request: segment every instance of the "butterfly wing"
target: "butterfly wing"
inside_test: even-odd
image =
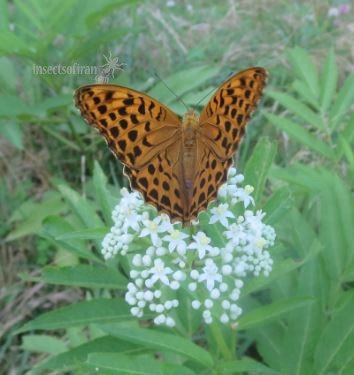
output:
[[[212,151],[201,142],[198,143],[198,154],[197,158],[199,167],[197,169],[194,181],[192,198],[187,215],[187,221],[189,221],[197,218],[200,211],[205,210],[210,202],[216,199],[219,187],[227,181],[227,172],[232,162],[232,158],[224,160],[219,159]]]
[[[105,84],[80,87],[75,94],[76,105],[80,110],[83,117],[104,136],[109,147],[125,166],[124,171],[129,178],[132,188],[141,192],[147,202],[156,207],[159,211],[167,213],[174,220],[182,220],[185,208],[178,167],[181,137],[181,122],[177,115],[156,100],[143,93],[121,86]]]
[[[220,86],[220,87],[201,113],[199,131],[201,141],[221,160],[231,159],[235,151],[236,151],[245,129],[245,126],[249,120],[251,114],[256,107],[261,97],[263,89],[266,83],[267,73],[265,69],[260,67],[253,67],[237,73]]]
[[[121,86],[104,84],[80,87],[75,94],[76,105],[87,122],[95,127],[105,138],[110,148],[117,157],[126,165],[133,168],[140,168],[144,166],[169,144],[174,142],[181,132],[181,122],[177,115],[156,100],[143,93]]]
[[[267,74],[264,68],[256,67],[247,69],[233,76],[223,84],[220,87],[201,113],[198,132],[199,134],[197,147],[198,153],[198,170],[195,177],[193,187],[193,197],[190,208],[189,216],[195,218],[201,210],[206,209],[209,203],[216,199],[218,188],[227,181],[227,172],[232,163],[232,158],[237,148],[243,134],[246,125],[252,112],[256,108],[266,82]]]

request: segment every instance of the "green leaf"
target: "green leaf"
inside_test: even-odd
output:
[[[20,150],[24,149],[23,148],[23,137],[22,130],[19,124],[16,122],[12,120],[1,120],[0,123],[0,135],[1,135],[5,138],[14,146]]]
[[[94,239],[102,239],[109,230],[110,229],[106,227],[103,227],[99,228],[90,228],[86,229],[63,233],[55,237],[56,240],[62,240],[81,239],[85,240]]]
[[[132,328],[122,328],[110,327],[106,329],[103,325],[101,329],[105,330],[114,336],[132,343],[138,344],[148,348],[152,348],[163,351],[170,351],[183,356],[201,364],[204,366],[209,368],[213,366],[213,360],[209,353],[189,340],[184,338],[150,329]]]
[[[352,176],[354,176],[354,154],[352,150],[352,147],[349,141],[341,134],[340,133],[338,139],[338,143],[340,147],[340,151],[338,156],[342,157],[344,155],[351,171]]]
[[[294,204],[294,201],[288,187],[283,187],[274,192],[267,202],[265,204],[262,209],[266,214],[264,221],[269,225],[273,225],[277,223],[291,208]]]
[[[45,335],[23,335],[22,338],[22,348],[27,351],[42,353],[57,354],[63,352],[67,350],[66,344],[63,341],[51,336]]]
[[[319,105],[316,97],[309,91],[308,87],[305,82],[299,80],[295,80],[292,85],[292,89],[296,91],[302,98],[302,99],[315,108],[318,108]]]
[[[38,113],[48,113],[53,112],[59,109],[63,109],[71,105],[72,101],[72,94],[57,94],[57,95],[50,97],[44,99],[38,103],[35,104],[36,111],[38,111]]]
[[[122,289],[126,288],[127,280],[118,272],[110,268],[106,267],[83,265],[79,265],[74,267],[64,267],[60,268],[48,267],[44,268],[42,275],[43,282],[52,284],[84,287],[91,288],[103,288]]]
[[[132,319],[128,306],[124,300],[116,298],[117,299],[97,299],[69,305],[41,315],[26,324],[17,331],[17,333],[38,329],[45,330],[49,330],[80,326],[86,326],[93,323],[106,323],[119,322]]]
[[[61,239],[57,239],[66,234],[74,232],[74,226],[70,222],[59,216],[50,216],[43,222],[43,226],[41,236],[45,238],[51,242],[60,249],[60,248],[64,249],[81,258],[97,262],[102,264],[102,260],[96,255],[92,251],[90,247],[87,243],[87,241],[82,240],[79,238]]]
[[[18,97],[14,95],[0,95],[0,117],[11,118],[22,115],[28,115],[32,113],[32,109],[29,108],[25,102],[24,102]]]
[[[10,58],[3,56],[4,57],[0,57],[0,72],[1,70],[0,82],[2,90],[0,91],[4,92],[11,93],[16,93],[17,84],[18,76],[18,72],[16,71],[16,67],[13,63],[13,62]],[[1,5],[2,7],[1,0],[0,1],[0,31],[2,26],[1,21]]]
[[[1,30],[0,37],[0,55],[16,55],[26,57],[31,57],[35,52],[34,48],[30,46],[27,42],[23,40],[19,37],[13,32],[6,30]]]
[[[233,374],[238,373],[249,373],[272,374],[279,374],[279,372],[268,367],[261,363],[256,361],[252,358],[244,357],[243,359],[222,363],[219,367],[223,374],[227,374],[229,373]]]
[[[320,239],[325,246],[323,256],[326,261],[325,266],[329,274],[334,280],[338,280],[341,276],[345,268],[353,261],[354,255],[354,246],[352,229],[354,225],[354,206],[352,194],[344,184],[339,177],[332,173],[328,173],[326,180],[323,180],[325,187],[321,193],[319,203],[319,218],[318,222]]]
[[[298,309],[288,315],[287,320],[287,332],[282,342],[281,359],[281,373],[287,374],[300,375],[308,373],[316,373],[312,366],[314,346],[323,327],[326,317],[322,314],[320,297],[323,293],[324,286],[322,282],[322,277],[325,276],[323,270],[318,259],[313,259],[301,268],[297,278],[297,284],[296,289],[293,293],[299,296],[314,298],[314,302]]]
[[[33,5],[34,6],[36,2],[30,2],[31,5],[28,4],[28,2],[21,0],[15,0],[17,10],[25,16],[32,26],[33,26],[37,29],[36,32],[44,33],[44,24],[43,24],[41,19],[40,18],[41,14],[37,11],[33,9]]]
[[[327,111],[333,99],[336,92],[337,81],[338,73],[335,58],[335,54],[332,48],[328,53],[324,64],[321,79],[321,108],[323,112]]]
[[[121,354],[109,353],[93,353],[88,355],[87,363],[91,369],[96,369],[98,368],[101,373],[102,369],[104,371],[113,371],[112,374],[119,374],[126,375],[130,374],[135,375],[155,375],[164,374],[161,362],[157,361],[157,360],[147,356],[139,357],[136,356],[134,357]]]
[[[306,105],[301,102],[290,95],[285,93],[271,91],[266,93],[268,95],[277,101],[281,104],[291,112],[292,112],[317,128],[323,130],[324,128],[323,122],[320,116],[311,109]]]
[[[48,191],[44,196],[41,201],[38,203],[30,199],[20,206],[12,215],[9,220],[9,223],[15,223],[16,225],[15,229],[8,233],[5,240],[10,241],[21,238],[25,236],[40,233],[45,219],[51,215],[58,214],[64,210],[65,206],[57,192]]]
[[[330,116],[332,123],[332,128],[335,128],[340,122],[344,115],[348,113],[350,107],[354,101],[354,74],[351,74],[346,80],[344,84],[340,90],[336,99],[331,107]]]
[[[276,153],[276,145],[274,142],[270,142],[268,138],[262,137],[258,142],[251,156],[248,160],[246,164],[244,173],[246,182],[251,185],[256,189],[253,194],[256,202],[258,202],[263,192],[264,187],[267,175]]]
[[[282,315],[303,306],[313,302],[313,299],[309,298],[289,298],[272,303],[258,308],[254,310],[249,312],[241,317],[238,322],[238,329],[247,329],[254,328],[260,325],[262,325],[279,318]]]
[[[308,53],[304,49],[296,47],[288,51],[288,57],[290,62],[296,73],[306,84],[312,95],[317,99],[319,98],[319,85],[318,74],[315,66]]]
[[[95,189],[95,196],[102,211],[106,223],[111,223],[112,221],[111,214],[112,216],[112,209],[114,204],[114,200],[115,200],[109,192],[107,188],[107,179],[102,170],[98,162],[96,161],[94,162],[93,181]]]
[[[333,364],[340,364],[354,357],[354,321],[353,317],[354,305],[354,295],[351,291],[351,297],[347,303],[339,310],[334,313],[332,318],[324,329],[321,336],[318,340],[318,344],[315,352],[314,359],[316,371],[317,374],[328,374],[330,371],[339,368]]]
[[[269,113],[265,115],[268,120],[274,125],[281,130],[286,132],[290,137],[311,149],[321,155],[329,159],[334,159],[334,153],[332,149],[325,143],[324,143],[318,138],[314,136],[303,127],[288,119],[284,117],[280,117]]]
[[[92,204],[91,204],[83,197],[66,185],[60,184],[58,187],[58,189],[69,204],[72,210],[80,219],[84,225],[90,228],[93,227],[95,228],[104,226],[102,221],[97,214]]]
[[[116,1],[109,3],[106,5],[101,5],[99,6],[97,11],[92,12],[87,18],[87,24],[92,27],[93,26],[97,24],[102,18],[108,15],[110,15],[116,10],[128,5],[131,7],[136,4],[137,4],[143,1],[141,0],[116,0]]]
[[[129,353],[133,352],[136,353],[143,352],[134,345],[110,336],[104,336],[73,348],[48,359],[37,365],[37,369],[48,369],[62,371],[80,367],[86,362],[89,354],[97,352],[112,353],[116,355],[119,353]]]
[[[9,29],[9,8],[7,0],[0,0],[0,28],[1,32]]]

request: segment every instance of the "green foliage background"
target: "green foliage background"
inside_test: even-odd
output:
[[[353,192],[354,170],[354,46],[354,10],[334,18],[327,17],[329,8],[337,4],[325,1],[291,2],[268,0],[256,2],[231,1],[102,1],[64,0],[60,2],[41,0],[0,0],[0,210],[1,217],[0,280],[0,373],[37,371],[41,373],[94,373],[98,367],[101,374],[264,374],[354,374],[354,205]],[[111,209],[117,201],[119,186],[127,186],[120,167],[99,137],[86,126],[73,105],[72,92],[80,85],[94,82],[95,76],[69,74],[59,75],[35,74],[32,66],[69,65],[101,66],[110,52],[127,66],[112,81],[147,92],[180,113],[183,107],[157,77],[156,73],[189,105],[195,104],[233,72],[255,65],[266,67],[270,74],[270,81],[261,107],[255,114],[237,158],[237,168],[255,188],[256,205],[267,213],[267,222],[275,227],[278,238],[273,253],[275,266],[271,276],[248,283],[242,302],[244,313],[235,332],[213,326],[179,332],[140,326],[131,316],[123,298],[127,280],[115,263],[105,264],[99,254],[100,241],[111,225]]]

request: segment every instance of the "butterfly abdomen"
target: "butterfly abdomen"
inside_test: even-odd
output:
[[[181,176],[183,180],[182,183],[186,192],[185,201],[185,215],[189,210],[189,206],[192,198],[195,174],[196,169],[197,149],[197,128],[199,120],[199,116],[196,112],[192,111],[188,111],[185,115],[182,122],[182,132],[181,153],[182,161],[181,165],[182,167],[182,171]]]

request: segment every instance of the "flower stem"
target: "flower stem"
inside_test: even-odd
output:
[[[216,346],[220,351],[224,360],[232,360],[233,358],[233,348],[229,348],[225,341],[222,333],[218,324],[214,322],[214,323],[210,324],[210,326],[211,332],[214,338]]]

